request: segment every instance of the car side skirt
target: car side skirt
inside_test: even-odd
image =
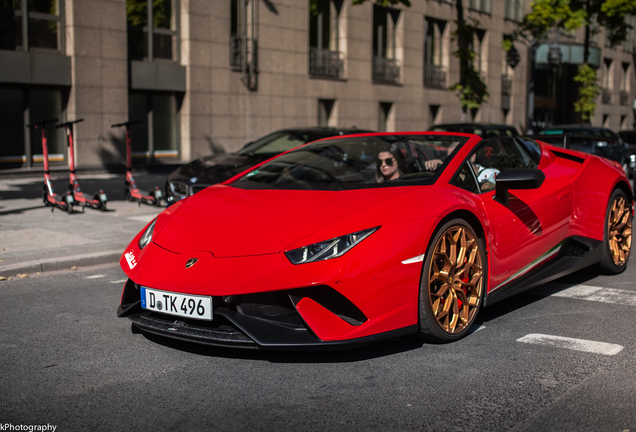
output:
[[[602,258],[602,241],[579,236],[573,236],[566,239],[546,254],[548,260],[540,258],[534,267],[532,265],[526,268],[527,272],[520,274],[509,282],[490,291],[485,297],[483,306],[488,306],[526,290],[533,288],[600,262]],[[549,255],[558,248],[558,251],[551,256]]]

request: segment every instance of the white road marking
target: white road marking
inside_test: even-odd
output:
[[[617,355],[623,348],[623,346],[608,343],[572,338],[541,334],[529,334],[516,340],[519,342],[556,347],[561,348],[606,355]]]
[[[636,292],[624,290],[592,286],[582,285],[577,285],[570,288],[565,289],[552,294],[550,296],[557,297],[572,298],[576,299],[606,303],[636,306]]]
[[[116,284],[123,283],[127,281],[127,279],[123,279],[119,280],[115,280],[109,282],[112,284]]]
[[[106,275],[100,274],[96,275],[86,276],[85,279],[95,279],[102,278]]]

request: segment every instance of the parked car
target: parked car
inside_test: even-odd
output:
[[[181,199],[191,195],[211,185],[222,182],[261,162],[283,152],[312,141],[332,136],[371,132],[367,130],[360,130],[356,128],[309,127],[305,128],[291,128],[276,131],[247,144],[239,151],[235,153],[213,155],[200,158],[180,167],[169,175],[165,185],[166,201],[166,207]]]
[[[535,138],[551,144],[573,149],[600,156],[618,162],[630,177],[634,171],[631,165],[629,146],[622,140],[618,134],[607,128],[576,125],[563,125],[561,126],[554,126],[543,130]]]
[[[429,131],[460,132],[465,133],[472,133],[478,135],[483,138],[487,138],[505,136],[518,136],[519,134],[515,127],[510,125],[487,124],[475,123],[454,123],[452,124],[441,124],[432,126]]]
[[[178,339],[212,345],[270,349],[334,349],[368,344],[377,340],[413,334],[432,342],[453,342],[471,333],[480,310],[512,295],[583,268],[599,264],[602,271],[616,274],[626,270],[632,243],[632,191],[623,171],[598,157],[516,137],[482,139],[476,135],[436,132],[408,132],[335,137],[313,142],[253,167],[231,182],[214,185],[164,210],[131,241],[119,262],[128,279],[123,290],[117,316],[130,318],[136,329]]]
[[[630,165],[630,169],[632,173],[636,173],[636,130],[627,130],[618,132],[619,137],[628,145],[629,149]]]

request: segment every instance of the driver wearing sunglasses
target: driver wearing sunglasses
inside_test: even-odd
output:
[[[398,160],[395,153],[391,151],[383,151],[378,154],[378,157],[376,167],[376,182],[381,183],[399,178],[403,174],[398,165]]]

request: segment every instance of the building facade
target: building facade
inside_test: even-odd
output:
[[[145,164],[184,162],[200,156],[238,150],[246,143],[277,129],[296,126],[328,125],[385,131],[425,130],[436,123],[464,121],[513,124],[522,133],[527,129],[528,59],[526,47],[516,44],[521,60],[514,69],[508,65],[502,44],[529,6],[522,0],[465,0],[465,14],[479,22],[472,49],[478,54],[473,63],[488,85],[489,99],[475,113],[463,113],[457,95],[448,88],[459,81],[459,62],[452,54],[457,45],[452,36],[456,15],[455,2],[446,0],[414,0],[411,7],[382,8],[371,1],[355,6],[347,0],[0,0],[0,169],[39,169],[42,165],[41,133],[28,125],[45,119],[84,120],[75,125],[75,161],[78,168],[116,167],[125,164],[124,128],[112,128],[113,124],[130,121],[134,161]],[[617,130],[633,128],[636,91],[633,31],[622,47],[606,48],[602,30],[595,39],[591,61],[599,70],[603,89],[592,124]],[[540,47],[536,56],[535,120],[546,123],[578,121],[571,107],[573,93],[570,76],[582,59],[583,31],[555,42],[563,54],[560,66],[549,66],[547,45]],[[69,163],[64,129],[48,128],[51,163],[62,165]]]

